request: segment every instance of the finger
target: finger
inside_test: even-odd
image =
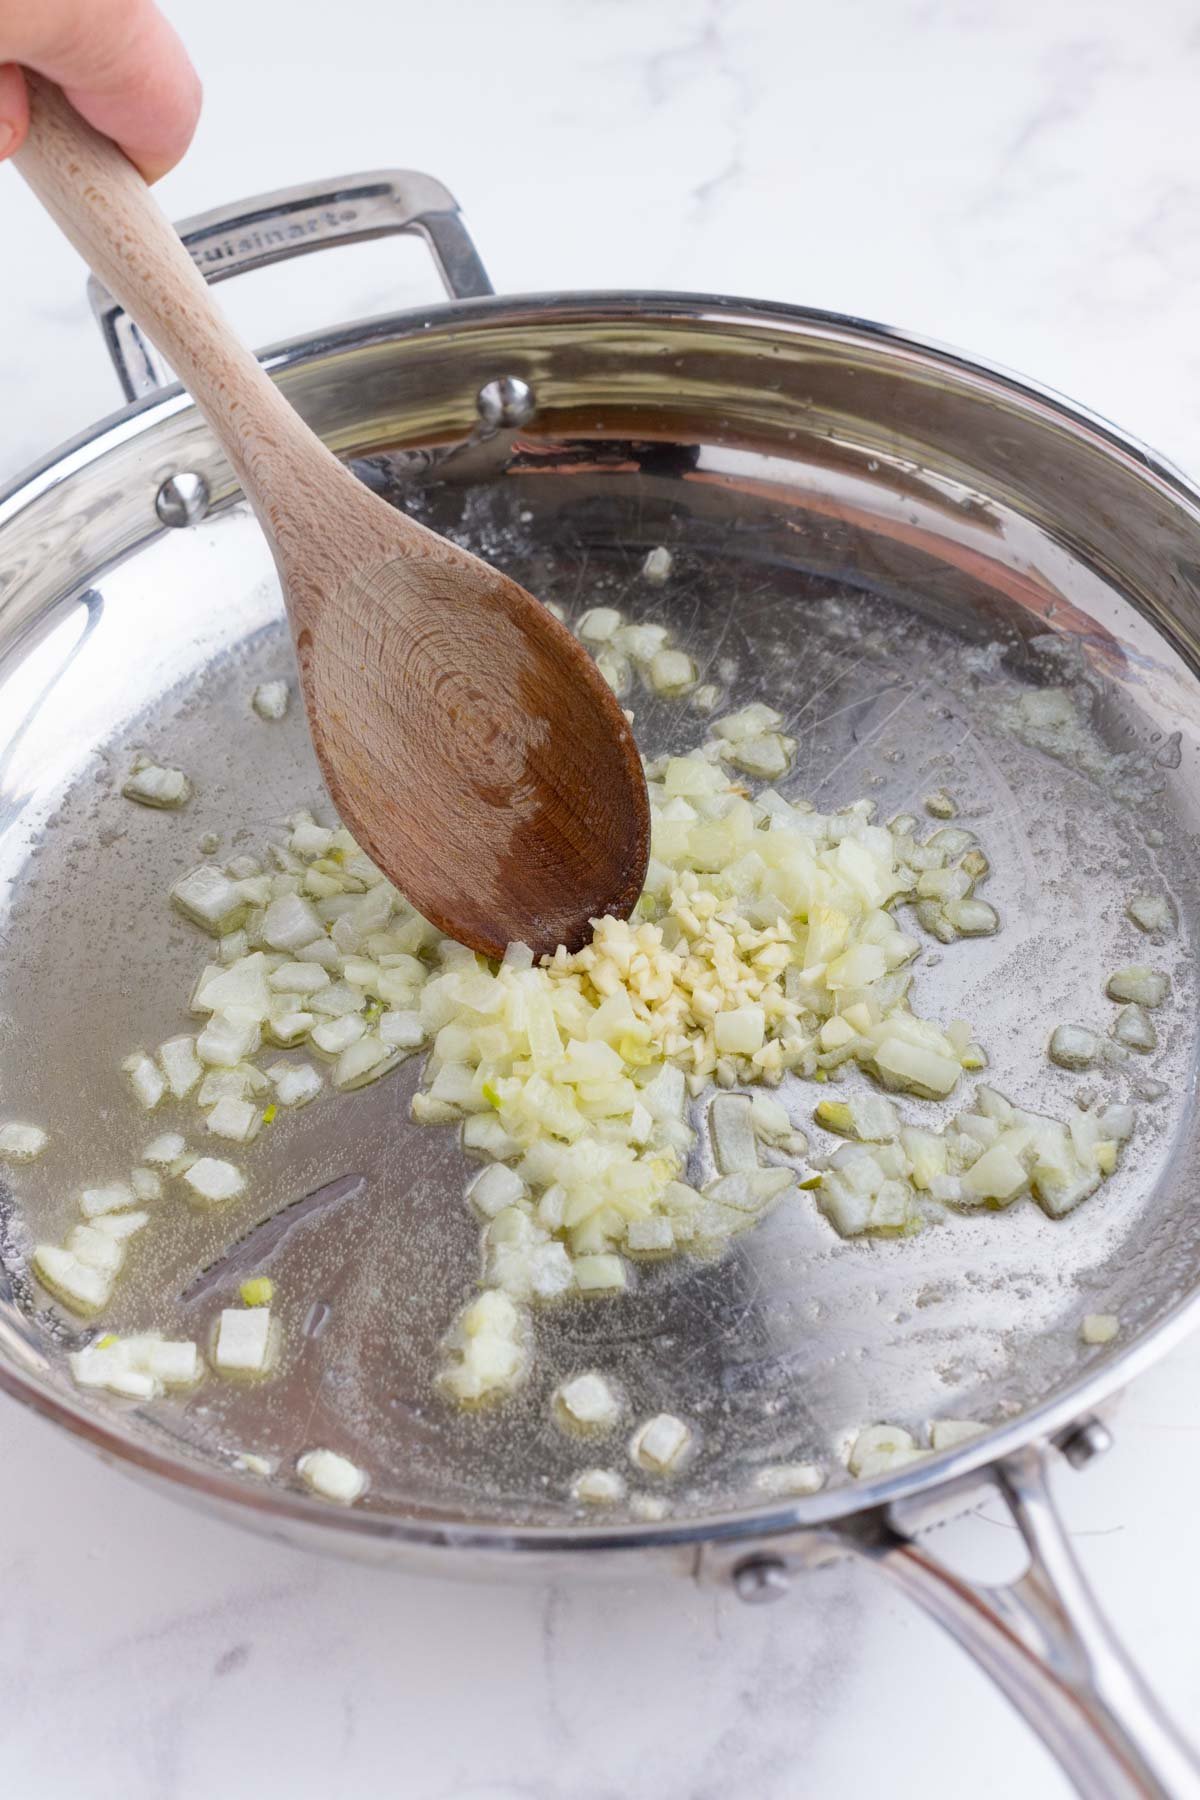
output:
[[[15,63],[0,64],[0,161],[15,153],[23,142],[28,122],[27,94],[20,69]]]
[[[199,115],[201,92],[199,80],[175,31],[149,0],[8,0],[0,10],[0,55],[27,64],[58,83],[76,109],[98,129],[117,143],[151,181],[175,165],[190,143]]]

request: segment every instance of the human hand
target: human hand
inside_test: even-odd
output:
[[[0,0],[0,162],[20,148],[28,126],[27,96],[20,65],[25,65],[57,83],[80,114],[118,145],[151,182],[181,159],[194,133],[201,102],[201,84],[177,35],[151,0]]]

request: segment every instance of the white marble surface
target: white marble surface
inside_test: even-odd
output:
[[[312,176],[388,164],[430,168],[460,194],[498,288],[676,285],[805,301],[902,323],[1024,370],[1109,414],[1193,471],[1200,468],[1200,364],[1194,306],[1200,263],[1200,25],[1186,0],[1054,0],[1016,9],[985,0],[851,0],[819,9],[770,0],[440,0],[288,0],[171,5],[208,83],[207,115],[191,157],[161,190],[174,215]],[[1044,1755],[951,1645],[868,1577],[845,1567],[805,1579],[789,1603],[757,1611],[696,1588],[477,1587],[379,1574],[300,1557],[179,1509],[95,1463],[11,1404],[0,1404],[0,1778],[6,1795],[161,1800],[393,1793],[433,1800],[694,1800],[859,1794],[1059,1797],[1066,1789]],[[1180,1350],[1125,1399],[1111,1457],[1059,1486],[1086,1565],[1161,1694],[1185,1721],[1200,1707],[1190,1602],[1200,1578],[1193,1498],[1200,1471],[1200,1347]],[[83,304],[81,269],[11,174],[0,170],[0,480],[115,404],[115,390]],[[418,247],[392,244],[332,255],[224,292],[236,320],[258,342],[428,295],[431,283]],[[959,1534],[985,1550],[1003,1524],[986,1517]]]

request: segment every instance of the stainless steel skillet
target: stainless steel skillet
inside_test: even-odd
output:
[[[947,785],[989,851],[1004,929],[993,942],[930,951],[917,979],[926,1011],[971,1017],[993,1057],[988,1079],[1015,1099],[1051,1112],[1081,1084],[1044,1060],[1047,1028],[1061,1018],[1105,1026],[1107,970],[1148,952],[1124,913],[1131,891],[1169,890],[1180,933],[1152,951],[1175,981],[1153,1066],[1122,1067],[1102,1085],[1135,1098],[1139,1130],[1118,1178],[1063,1222],[1022,1206],[890,1244],[842,1243],[807,1205],[776,1213],[722,1262],[666,1264],[613,1306],[563,1309],[540,1324],[538,1375],[520,1402],[489,1420],[451,1416],[429,1386],[437,1340],[462,1297],[474,1247],[457,1142],[406,1121],[414,1067],[362,1094],[318,1103],[254,1148],[251,1194],[218,1222],[173,1213],[131,1265],[108,1323],[204,1332],[213,1302],[180,1298],[235,1236],[303,1194],[337,1187],[275,1251],[288,1354],[278,1380],[256,1394],[207,1382],[191,1401],[140,1410],[79,1394],[62,1365],[71,1329],[25,1274],[31,1237],[62,1232],[83,1182],[130,1162],[144,1129],[126,1105],[119,1055],[179,1028],[180,973],[199,953],[164,894],[210,830],[233,855],[320,791],[300,720],[253,733],[248,691],[288,662],[269,561],[202,423],[100,296],[98,307],[130,403],[0,497],[0,1116],[45,1119],[54,1151],[13,1177],[5,1217],[0,1382],[108,1455],[263,1530],[377,1559],[529,1568],[569,1553],[583,1571],[656,1565],[734,1581],[748,1599],[771,1598],[811,1559],[857,1553],[891,1574],[969,1645],[1092,1795],[1193,1792],[1190,1758],[1123,1664],[1088,1601],[1047,1499],[1046,1463],[1087,1460],[1104,1440],[1093,1409],[1190,1327],[1200,1261],[1194,1114],[1200,623],[1200,498],[1180,476],[1101,422],[1011,377],[858,320],[722,298],[632,294],[493,299],[450,196],[426,177],[384,174],[268,197],[185,227],[201,266],[218,276],[341,240],[412,228],[429,238],[456,303],[341,328],[268,354],[267,363],[317,430],[369,480],[571,610],[602,598],[671,626],[731,703],[772,697],[802,742],[793,787],[828,805],[869,794],[894,812]],[[549,1427],[545,1397],[565,1369],[603,1362],[642,1412],[668,1405],[698,1426],[702,1453],[671,1488],[663,1522],[585,1520],[566,1497],[581,1455]],[[1031,1574],[998,1593],[960,1580],[914,1537],[991,1487],[1004,1494],[1031,1548]],[[852,1484],[841,1459],[860,1425],[986,1418],[989,1437],[875,1483]],[[350,1513],[319,1506],[282,1475],[266,1487],[231,1466],[244,1447],[292,1458],[319,1440],[370,1468],[370,1498]],[[188,769],[197,795],[184,814],[129,816],[116,779],[141,744]],[[1077,744],[1047,748],[1017,726],[1021,693],[1051,686],[1070,692],[1085,727]],[[836,1471],[823,1494],[765,1508],[754,1480],[764,1465],[804,1456]],[[687,704],[637,695],[638,731],[650,753],[700,736]],[[1102,1352],[1079,1342],[1080,1317],[1116,1311],[1122,1334]],[[675,558],[664,588],[641,581],[645,551],[664,542]],[[786,1095],[800,1118],[815,1097],[798,1086]]]

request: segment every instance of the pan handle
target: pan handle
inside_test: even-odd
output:
[[[1043,1740],[1086,1800],[1200,1800],[1200,1761],[1166,1716],[1126,1655],[1094,1599],[1052,1501],[1048,1478],[1050,1445],[1034,1444],[1001,1461],[994,1470],[995,1480],[1030,1555],[1026,1571],[1011,1584],[991,1586],[966,1580],[931,1553],[927,1541],[909,1537],[881,1512],[839,1533],[846,1548],[873,1564],[951,1634],[970,1653]]]
[[[485,297],[494,291],[453,195],[436,179],[416,171],[376,171],[303,185],[236,202],[181,222],[176,230],[208,282],[218,282],[243,272],[336,245],[413,232],[425,238],[447,292],[454,299]],[[102,283],[93,276],[88,285],[89,299],[127,401],[139,401],[172,380],[155,351]]]

